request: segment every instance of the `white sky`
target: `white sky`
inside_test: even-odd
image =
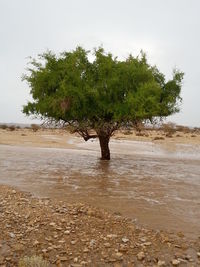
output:
[[[27,57],[36,55],[48,49],[58,52],[74,49],[78,44],[87,49],[91,49],[102,44],[105,49],[120,57],[124,58],[130,53],[137,55],[142,48],[147,53],[149,62],[156,65],[169,78],[173,68],[177,67],[186,74],[182,93],[183,101],[181,112],[169,119],[179,124],[200,127],[200,94],[199,85],[200,69],[199,65],[200,59],[200,15],[200,0],[194,0],[100,0],[11,0],[0,0],[0,122],[32,123],[33,121],[22,114],[22,107],[30,98],[28,85],[20,80],[28,61]]]

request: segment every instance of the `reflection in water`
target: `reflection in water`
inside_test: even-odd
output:
[[[86,147],[79,150],[61,149],[56,149],[19,147],[0,145],[0,182],[20,187],[20,188],[31,192],[37,196],[50,197],[62,200],[64,199],[71,202],[79,201],[105,208],[114,212],[119,212],[125,215],[133,218],[137,218],[140,223],[147,224],[151,227],[156,228],[176,230],[183,230],[186,234],[195,235],[200,229],[200,164],[200,153],[195,152],[195,157],[191,160],[190,155],[185,152],[182,157],[181,150],[176,152],[176,157],[173,152],[167,151],[161,152],[161,147],[156,154],[156,147],[153,147],[154,154],[151,153],[144,155],[137,153],[139,144],[130,143],[121,144],[124,148],[120,148],[120,144],[114,143],[112,145],[113,156],[111,161],[101,161],[98,157],[98,152],[95,148],[95,141],[91,147]],[[141,144],[143,151],[146,144]],[[147,151],[151,145],[147,144]],[[125,153],[124,146],[127,150],[127,154]],[[173,153],[172,158],[170,153]]]

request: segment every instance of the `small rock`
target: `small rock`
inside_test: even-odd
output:
[[[197,257],[199,257],[200,259],[200,252],[197,252]]]
[[[128,250],[127,245],[125,245],[121,244],[119,250],[121,252],[126,252]]]
[[[166,265],[165,261],[163,261],[159,260],[157,265],[160,267],[164,267]]]
[[[141,261],[142,260],[145,258],[145,255],[143,251],[139,252],[137,255],[137,259]]]
[[[111,247],[110,243],[104,243],[104,245],[106,248],[110,248]]]
[[[93,238],[90,242],[90,246],[94,246],[96,243],[96,242]]]
[[[118,252],[114,254],[114,258],[119,260],[120,259],[122,258],[123,254],[119,252]]]
[[[174,266],[178,266],[180,263],[180,261],[176,259],[173,259],[172,262],[173,267]]]
[[[84,266],[85,266],[89,263],[86,261],[81,261],[81,265]]]
[[[11,191],[13,192],[11,193],[16,194],[16,191],[14,190]]]
[[[39,243],[40,242],[36,240],[33,242],[33,246],[37,246]]]
[[[73,259],[74,263],[77,263],[78,261],[78,257],[76,257]]]
[[[67,257],[63,257],[65,256],[59,258],[61,262],[62,261],[67,261],[68,260]]]
[[[42,249],[42,251],[45,255],[47,253],[47,249]]]
[[[142,245],[147,246],[151,246],[152,243],[150,242],[146,242]]]
[[[123,239],[122,237],[122,242],[126,243],[129,242],[129,239],[125,237]]]
[[[15,234],[11,232],[10,234],[9,232],[9,236],[12,238],[15,238]]]

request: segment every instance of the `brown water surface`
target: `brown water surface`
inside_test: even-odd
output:
[[[44,148],[34,147],[25,147],[4,145],[0,145],[0,183],[12,185],[31,192],[35,195],[41,197],[49,197],[72,202],[84,202],[89,203],[95,206],[102,207],[113,212],[117,212],[137,220],[139,223],[155,229],[165,229],[171,231],[182,231],[187,235],[191,237],[195,237],[200,235],[200,146],[184,145],[163,146],[149,142],[141,142],[116,140],[111,142],[112,160],[108,162],[99,160],[99,146],[97,142],[81,143],[75,144],[76,139],[72,139],[67,142],[75,145],[75,149]]]

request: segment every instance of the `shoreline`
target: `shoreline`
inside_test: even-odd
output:
[[[1,266],[17,266],[18,261],[25,256],[41,255],[45,259],[53,266],[143,266],[197,266],[200,264],[199,251],[199,242],[189,242],[182,233],[175,234],[162,231],[157,231],[141,227],[128,218],[119,216],[118,214],[112,214],[104,210],[82,203],[70,204],[63,201],[57,201],[47,198],[38,198],[34,197],[29,193],[20,191],[15,188],[3,185],[0,185],[1,214],[0,219],[0,262]]]

